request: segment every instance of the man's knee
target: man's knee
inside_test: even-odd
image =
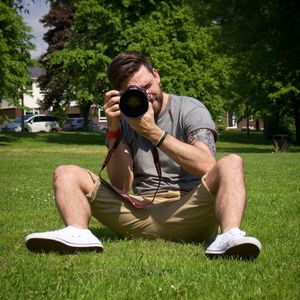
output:
[[[62,165],[58,167],[57,167],[53,175],[53,181],[55,186],[59,185],[62,182],[67,181],[71,182],[75,179],[76,173],[76,169],[79,168],[73,165]]]
[[[231,171],[229,170],[238,171],[243,171],[243,161],[241,157],[239,155],[235,154],[230,154],[226,156],[219,160],[220,166],[222,168],[226,171]]]
[[[90,191],[93,187],[95,183],[90,173],[85,169],[75,165],[61,165],[55,170],[53,178],[54,187],[56,190],[62,188],[68,188],[79,189],[85,194],[89,193]]]

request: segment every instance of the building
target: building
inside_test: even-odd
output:
[[[37,81],[38,77],[42,75],[45,72],[41,68],[37,67],[33,67],[28,69],[29,71],[31,80],[30,84],[26,87],[27,92],[23,94],[23,99],[19,99],[19,103],[25,105],[26,109],[23,114],[35,114],[48,113],[41,110],[38,103],[42,100],[44,96],[39,87]],[[22,116],[22,110],[12,105],[3,99],[0,104],[0,108],[2,111],[8,118],[13,119]]]
[[[237,118],[231,112],[227,112],[226,115],[226,130],[237,129],[242,131],[246,131],[247,129],[247,125],[249,125],[249,130],[260,130],[260,131],[264,130],[264,124],[263,120],[259,119],[259,120],[253,118],[249,118],[249,120],[245,119],[241,119],[237,120]]]
[[[29,69],[31,81],[29,85],[27,86],[26,93],[23,94],[23,99],[19,99],[19,103],[24,105],[27,108],[24,110],[24,114],[51,114],[52,108],[46,111],[41,109],[39,103],[43,100],[44,96],[39,87],[37,79],[46,72],[39,67],[33,67]],[[12,105],[3,99],[0,104],[0,108],[3,113],[10,119],[14,119],[18,117],[22,116],[22,110]],[[91,107],[91,111],[90,118],[96,123],[106,123],[106,118],[104,114],[103,107],[94,105]],[[67,113],[69,117],[81,117],[82,114],[76,102],[73,100]]]

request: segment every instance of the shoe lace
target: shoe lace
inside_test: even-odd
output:
[[[83,237],[80,231],[81,230],[76,230],[76,228],[69,226],[61,229],[55,230],[55,232],[60,233],[64,231],[68,230],[72,238],[81,238]]]
[[[219,245],[223,245],[221,244],[228,243],[231,239],[235,238],[234,239],[242,237],[246,235],[246,233],[245,232],[238,229],[239,230],[231,230],[222,234],[217,237],[216,242]]]

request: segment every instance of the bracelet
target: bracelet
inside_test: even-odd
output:
[[[160,137],[158,141],[155,145],[157,147],[158,147],[163,143],[165,139],[168,134],[166,131],[163,131],[163,132]]]
[[[115,138],[119,136],[121,131],[119,127],[116,131],[111,131],[107,130],[106,132],[106,136],[108,139],[112,139]]]

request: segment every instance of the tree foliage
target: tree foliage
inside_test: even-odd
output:
[[[211,20],[220,24],[224,45],[224,51],[235,59],[237,72],[233,82],[236,94],[239,95],[240,103],[246,98],[250,105],[253,113],[258,112],[271,124],[275,125],[269,134],[277,130],[283,131],[287,119],[294,120],[296,131],[296,140],[300,144],[300,58],[300,3],[296,0],[279,0],[275,1],[267,0],[255,0],[251,1],[241,0],[200,0],[199,6],[206,8]],[[244,83],[239,85],[236,83]]]
[[[30,41],[31,37],[30,32],[30,28],[24,24],[22,17],[18,15],[17,10],[14,6],[12,1],[0,1],[0,12],[1,10],[0,19],[0,101],[4,99],[15,104],[18,104],[18,100],[20,96],[24,91],[26,85],[30,80],[28,72],[28,67],[32,65],[32,61],[30,57],[30,50],[34,49],[33,45]]]
[[[129,0],[96,0],[77,0],[72,2],[75,8],[73,19],[73,27],[63,49],[47,55],[48,63],[58,72],[67,76],[69,80],[65,85],[64,97],[75,98],[81,102],[90,101],[94,103],[101,103],[104,91],[109,88],[106,78],[106,68],[113,57],[121,51],[134,50],[142,51],[159,71],[162,77],[162,87],[168,92],[188,95],[196,97],[205,103],[216,118],[223,110],[223,100],[226,95],[226,86],[230,83],[231,60],[228,56],[217,54],[214,36],[220,35],[218,26],[203,27],[195,23],[195,19],[187,1]]]
[[[45,96],[42,103],[41,102],[43,108],[47,109],[52,106],[57,109],[62,106],[62,101],[66,100],[65,93],[65,86],[68,85],[69,77],[65,72],[60,72],[61,68],[61,64],[49,64],[49,58],[52,53],[63,50],[65,43],[68,39],[73,22],[73,18],[74,8],[66,1],[51,1],[51,5],[49,13],[42,18],[41,21],[48,30],[44,36],[44,40],[48,43],[47,53],[42,56],[39,61],[45,70],[45,74],[39,78],[39,84],[42,90],[46,90]]]

